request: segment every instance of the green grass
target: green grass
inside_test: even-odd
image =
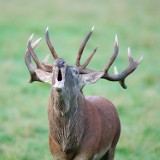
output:
[[[24,62],[24,55],[26,48],[27,40],[32,33],[35,32],[35,38],[44,37],[45,33],[45,28],[49,26],[50,35],[58,53],[62,57],[70,64],[74,64],[78,48],[88,31],[95,25],[95,31],[85,50],[82,60],[83,61],[98,43],[100,47],[89,67],[97,70],[102,69],[109,59],[112,53],[115,34],[118,34],[120,49],[119,55],[115,63],[121,72],[128,64],[127,55],[127,48],[129,45],[136,60],[142,55],[144,55],[144,60],[137,70],[130,76],[126,80],[128,86],[128,90],[123,90],[118,83],[101,80],[97,84],[85,87],[84,91],[86,95],[98,95],[106,97],[112,101],[116,105],[120,116],[122,128],[121,137],[116,150],[116,160],[157,160],[160,156],[160,105],[160,65],[159,61],[160,39],[160,27],[159,14],[160,2],[157,0],[141,0],[137,2],[133,0],[111,1],[107,1],[103,0],[99,1],[94,0],[90,1],[73,1],[69,0],[63,1],[46,1],[38,0],[34,1],[8,0],[0,0],[0,77],[1,81],[0,86],[0,159],[5,160],[52,160],[48,145],[48,132],[47,103],[49,92],[49,86],[44,84],[36,83],[31,84],[27,83],[29,75]],[[49,51],[44,39],[36,50],[38,57],[42,60]]]

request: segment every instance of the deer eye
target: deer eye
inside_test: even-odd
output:
[[[74,69],[73,70],[74,75],[78,76],[79,74],[78,70]]]

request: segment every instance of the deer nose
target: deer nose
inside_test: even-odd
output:
[[[65,65],[64,66],[65,62],[63,59],[58,59],[56,62],[56,67],[58,67],[60,69],[64,67]]]
[[[63,67],[64,67],[64,62],[59,62],[58,61],[57,66],[59,69]]]

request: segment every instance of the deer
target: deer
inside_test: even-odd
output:
[[[98,80],[103,79],[111,81],[118,81],[123,88],[126,89],[125,78],[135,70],[142,61],[143,57],[140,57],[138,61],[135,61],[132,57],[130,49],[128,47],[128,52],[129,66],[120,73],[115,66],[113,75],[109,73],[109,69],[117,57],[119,50],[117,34],[115,38],[113,54],[103,70],[97,71],[86,68],[96,52],[98,47],[97,46],[83,64],[80,64],[80,60],[85,47],[93,31],[93,28],[87,35],[79,48],[77,58],[74,66],[70,66],[63,58],[59,58],[49,36],[48,27],[47,27],[45,35],[47,45],[51,53],[55,60],[52,65],[48,64],[49,55],[47,55],[44,61],[40,62],[34,51],[42,38],[40,38],[33,42],[33,35],[29,38],[25,55],[25,62],[30,74],[30,83],[36,81],[50,84],[51,86],[49,97],[48,108],[49,134],[49,144],[51,153],[53,156],[54,160],[114,160],[115,149],[120,137],[121,128],[119,116],[115,106],[108,99],[98,96],[84,96],[83,91],[83,87],[86,85],[96,83]],[[32,58],[35,63],[35,66],[32,62]]]

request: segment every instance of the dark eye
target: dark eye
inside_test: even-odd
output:
[[[79,75],[79,72],[75,69],[73,69],[73,73],[76,75]]]

